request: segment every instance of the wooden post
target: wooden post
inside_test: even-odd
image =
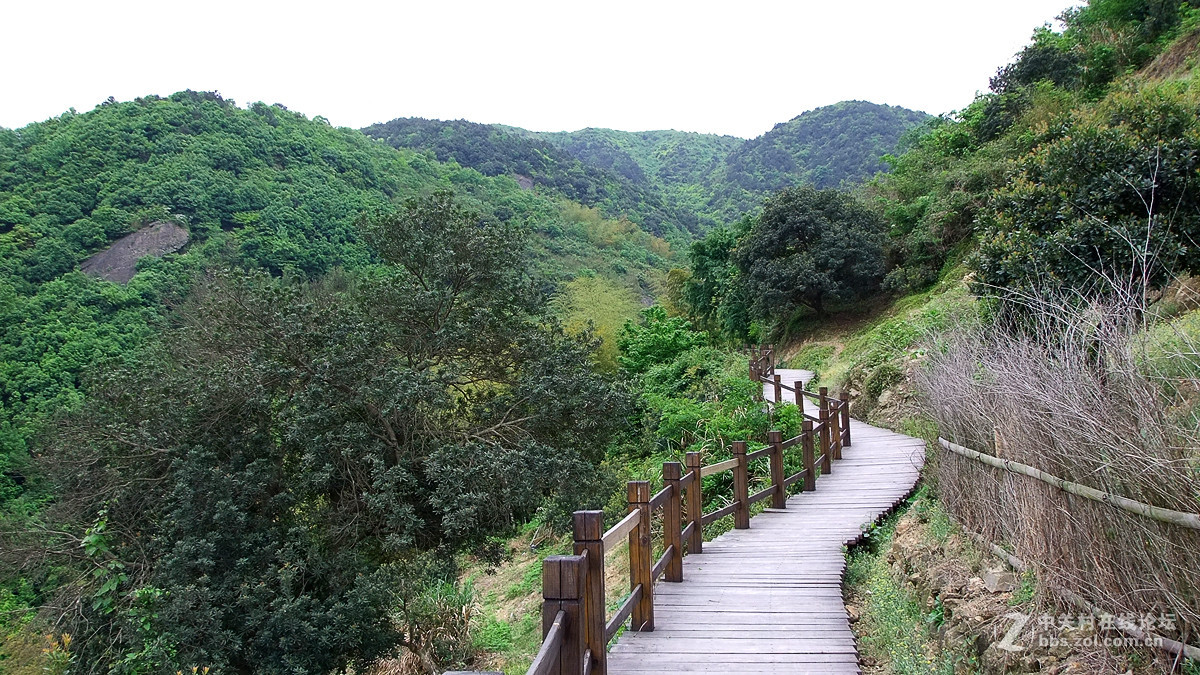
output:
[[[687,508],[687,519],[692,524],[692,528],[687,547],[688,554],[701,553],[703,547],[702,514],[703,504],[701,484],[701,452],[687,452],[685,458],[686,466],[689,472],[693,474],[693,481],[686,490]]]
[[[654,631],[653,606],[653,552],[651,544],[651,530],[650,485],[648,481],[629,481],[628,486],[628,499],[630,512],[639,511],[641,515],[638,526],[629,533],[629,540],[631,591],[641,585],[642,589],[640,601],[633,606],[631,629],[637,631]]]
[[[802,460],[804,468],[806,472],[803,487],[804,491],[814,491],[816,486],[815,461],[813,422],[807,419],[802,421]]]
[[[841,419],[842,421],[843,447],[847,447],[851,446],[850,418],[850,401],[848,392],[843,391],[839,393]]]
[[[774,395],[774,401],[777,407],[782,403],[782,387],[781,376],[778,374],[774,374],[772,378],[773,379]]]
[[[606,657],[607,651],[605,590],[604,586],[603,511],[577,511],[573,513],[574,529],[574,553],[581,556],[586,552],[588,562],[583,580],[581,628],[587,648],[591,650],[594,659],[591,672],[597,675],[606,675]]]
[[[739,461],[733,469],[734,485],[734,500],[737,505],[734,512],[734,529],[749,529],[748,476],[748,463],[746,459],[746,441],[734,441],[732,447],[733,457]]]
[[[580,556],[550,556],[543,561],[543,600],[542,613],[544,638],[549,631],[560,610],[566,614],[564,638],[558,661],[549,672],[559,675],[581,675],[584,669],[583,659],[587,649],[582,628],[583,580],[586,573],[585,559]]]
[[[831,474],[832,465],[830,425],[827,406],[827,402],[823,401],[823,405],[819,412],[819,422],[821,426],[820,434],[818,434],[819,444],[818,448],[822,455],[821,470],[822,475]]]
[[[683,550],[681,532],[681,492],[680,483],[682,476],[682,465],[677,462],[665,462],[663,466],[663,477],[664,485],[671,488],[671,493],[666,502],[663,513],[664,545],[664,550],[669,547],[674,547],[674,552],[667,564],[664,575],[664,579],[669,582],[683,582],[682,562]]]
[[[795,400],[801,416],[803,416],[805,408],[804,396],[802,395],[803,385],[803,381],[797,381],[793,383],[795,391]]]
[[[786,508],[786,492],[784,484],[784,464],[783,460],[782,431],[769,431],[768,440],[772,447],[770,455],[770,469],[772,484],[775,490],[772,496],[772,507],[779,509]]]
[[[831,412],[830,416],[831,430],[831,453],[834,460],[841,460],[842,441],[840,405],[837,401],[831,399]]]

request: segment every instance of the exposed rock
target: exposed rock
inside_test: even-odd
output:
[[[1015,575],[1011,572],[1000,570],[986,570],[983,575],[983,582],[986,589],[992,593],[1001,593],[1010,592],[1016,589],[1017,585],[1017,580]]]
[[[849,623],[855,623],[859,621],[861,617],[861,611],[856,605],[847,604],[846,609],[849,619]]]
[[[156,221],[120,239],[103,251],[95,254],[83,262],[80,268],[84,273],[110,281],[125,284],[135,275],[137,261],[146,256],[160,257],[180,249],[189,241],[189,235],[186,229],[176,223],[164,221]]]

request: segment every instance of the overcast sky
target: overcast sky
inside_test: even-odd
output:
[[[675,129],[754,137],[806,110],[850,98],[899,105],[936,114],[962,108],[1027,41],[1035,27],[1053,20],[1072,0],[918,0],[677,2],[608,0],[601,2],[458,2],[441,0],[376,2],[272,2],[212,0],[198,3],[170,2],[8,0],[0,6],[0,19],[6,25],[0,86],[0,126],[15,128],[59,114],[72,107],[83,113],[111,95],[120,100],[187,89],[216,90],[241,104],[262,100],[353,128],[406,115],[505,124],[546,131],[572,130],[590,126],[628,130]]]

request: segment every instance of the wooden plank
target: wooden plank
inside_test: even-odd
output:
[[[675,552],[674,546],[668,546],[667,549],[652,568],[651,577],[654,582],[657,582],[666,569],[672,558]]]
[[[806,476],[806,470],[801,470],[801,471],[788,477],[784,479],[784,486],[789,487],[795,483],[801,480]]]
[[[748,504],[753,504],[773,495],[775,491],[774,486],[770,486],[749,496],[747,500]]]
[[[558,670],[560,652],[563,642],[564,625],[566,621],[566,612],[559,610],[546,634],[541,647],[529,669],[526,675],[548,675]]]
[[[651,497],[649,502],[651,511],[656,511],[664,505],[669,498],[671,498],[673,490],[671,486],[666,486],[652,497]]]
[[[611,550],[620,543],[631,531],[637,527],[640,521],[640,514],[633,510],[614,526],[604,533],[602,537],[603,548],[606,552]]]
[[[736,458],[727,460],[712,465],[708,465],[701,468],[700,476],[705,477],[731,469],[737,466],[739,460]]]
[[[747,453],[746,458],[747,462],[753,461],[760,458],[766,457],[770,454],[771,448],[767,447],[751,453]]]
[[[605,643],[611,642],[612,638],[629,617],[634,607],[641,599],[642,587],[638,586],[625,600],[611,619],[607,622],[605,630]]]
[[[702,519],[702,525],[708,525],[722,518],[733,514],[738,505],[737,502],[733,502],[709,514],[705,514]]]

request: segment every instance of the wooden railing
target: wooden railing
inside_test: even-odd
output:
[[[732,443],[732,458],[704,466],[700,452],[687,452],[684,463],[667,462],[662,465],[663,487],[652,495],[649,481],[628,482],[628,515],[604,532],[602,511],[578,511],[574,513],[574,555],[547,557],[543,564],[543,645],[526,675],[604,675],[607,671],[607,646],[628,620],[629,631],[654,631],[654,588],[660,581],[683,582],[683,556],[703,552],[703,528],[721,519],[732,516],[734,529],[749,529],[751,506],[769,498],[771,508],[784,509],[789,488],[799,484],[802,491],[815,491],[818,477],[831,474],[833,461],[841,458],[842,447],[850,444],[848,395],[831,398],[824,386],[816,393],[804,391],[800,383],[785,387],[774,373],[773,350],[768,348],[751,353],[751,378],[776,383],[775,405],[780,405],[780,389],[798,391],[797,401],[803,406],[804,395],[817,401],[817,416],[804,415],[800,435],[784,440],[780,431],[769,431],[765,448],[748,453],[745,440]],[[611,616],[607,616],[604,568],[606,559],[622,541],[627,541],[631,590]],[[704,514],[703,478],[732,471],[733,493],[730,503]],[[768,460],[767,487],[750,494],[750,463],[760,460]],[[800,471],[785,477],[786,451],[797,446],[801,447]],[[662,512],[662,553],[656,560],[652,526],[656,514]]]
[[[787,402],[782,400],[782,391],[793,392],[795,401],[805,418],[821,423],[826,418],[835,419],[835,423],[841,430],[840,443],[837,449],[839,453],[835,458],[840,458],[840,446],[849,446],[851,442],[849,421],[850,411],[849,392],[840,392],[837,398],[830,398],[827,387],[820,387],[817,392],[803,390],[803,382],[795,380],[791,386],[782,383],[780,375],[775,373],[773,366],[771,375],[758,377],[758,381],[773,385],[773,398],[770,402],[774,405]],[[806,410],[804,397],[812,398],[817,405],[818,416],[810,415]]]
[[[763,377],[768,377],[774,374],[775,368],[775,350],[773,345],[764,345],[760,347],[749,346],[750,361],[749,365],[750,377],[751,381],[758,381]]]

